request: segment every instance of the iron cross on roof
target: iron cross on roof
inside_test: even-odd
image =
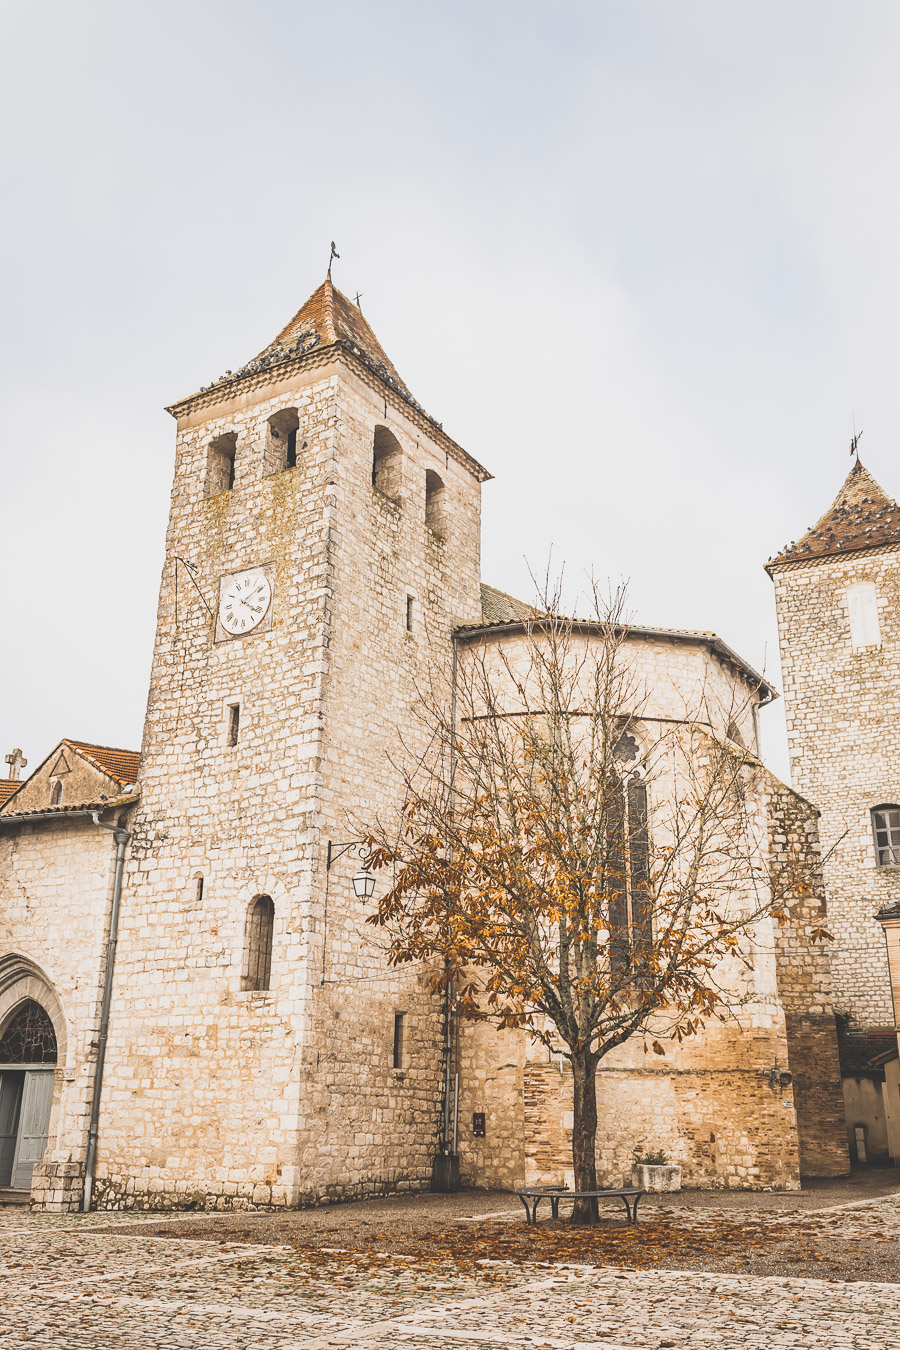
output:
[[[10,765],[8,777],[9,781],[16,781],[19,779],[20,769],[27,766],[28,761],[23,756],[20,748],[15,748],[13,751],[5,756],[5,762]]]

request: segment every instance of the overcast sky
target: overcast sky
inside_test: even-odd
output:
[[[322,280],[332,237],[342,255],[333,277],[361,306],[413,394],[496,476],[484,491],[483,578],[529,599],[528,563],[566,560],[572,603],[585,573],[629,579],[634,616],[644,624],[713,629],[779,684],[772,589],[762,563],[822,514],[848,471],[853,419],[864,432],[860,457],[892,496],[900,492],[898,342],[900,307],[900,5],[888,3],[665,1],[370,3],[198,0],[1,2],[0,99],[3,105],[2,524],[4,589],[0,753],[21,744],[33,768],[61,736],[138,747],[146,696],[176,428],[162,407],[253,356]],[[764,718],[769,762],[786,773],[780,712]]]

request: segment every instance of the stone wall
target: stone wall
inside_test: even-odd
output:
[[[797,1113],[801,1174],[811,1176],[840,1176],[849,1173],[849,1160],[844,1133],[844,1106],[835,1018],[832,1002],[832,940],[817,934],[829,931],[830,922],[821,867],[816,810],[810,804],[770,775],[768,779],[768,823],[771,868],[778,892],[784,896],[786,921],[773,930],[778,992],[785,1015],[788,1049],[788,1063]]]
[[[110,910],[116,845],[110,833],[84,820],[63,820],[51,824],[6,826],[0,833],[0,1029],[25,999],[32,998],[47,1010],[56,1031],[58,1058],[46,1156],[34,1173],[34,1202],[55,1211],[80,1207]]]
[[[51,790],[55,777],[52,771],[56,770],[63,789],[59,804],[65,806],[79,803],[99,801],[103,795],[108,798],[117,797],[121,792],[121,784],[110,776],[93,766],[70,747],[61,745],[48,758],[28,779],[7,803],[5,814],[12,814],[45,808],[51,805]]]
[[[892,1019],[884,941],[873,915],[877,909],[900,899],[900,869],[876,866],[870,810],[881,803],[900,801],[900,554],[895,547],[772,567],[778,618],[788,739],[794,787],[818,807],[830,928],[835,937],[832,959],[835,1009],[860,1026],[890,1026]],[[875,583],[882,645],[855,649],[851,643],[847,590],[862,580]]]
[[[388,757],[399,750],[398,726],[414,751],[417,733],[410,712],[419,678],[447,678],[450,624],[478,614],[479,481],[471,466],[396,397],[342,358],[278,374],[237,396],[226,392],[182,414],[142,759],[142,796],[126,879],[98,1164],[97,1203],[115,1207],[285,1205],[427,1184],[438,1135],[441,1092],[441,1007],[414,971],[389,971],[383,942],[369,929],[350,882],[359,860],[348,854],[326,871],[327,841],[342,843],[399,808],[400,780]],[[265,565],[273,586],[271,623],[240,639],[217,641],[214,624],[177,556],[192,562],[197,585],[214,611],[222,575]],[[261,993],[240,989],[248,908],[259,894],[273,898],[275,914],[271,988]],[[402,448],[397,502],[371,486],[374,427],[386,422]],[[298,410],[297,468],[266,473],[270,417],[291,407]],[[207,447],[224,433],[236,435],[235,488],[205,498]],[[424,525],[426,471],[437,466],[445,485],[445,535],[440,539]],[[392,1067],[393,1017],[406,1012],[405,1063]],[[240,742],[226,744],[226,707],[241,702]],[[413,628],[408,632],[406,596],[414,595]]]
[[[650,1062],[640,1035],[607,1056],[598,1068],[597,1166],[600,1183],[616,1187],[629,1177],[634,1150],[664,1149],[671,1160],[682,1165],[684,1185],[704,1188],[797,1189],[800,1175],[796,1115],[791,1091],[772,1079],[771,1070],[777,1059],[787,1062],[787,1044],[783,1022],[754,1012],[755,1027],[709,1025],[695,1043],[667,1049],[666,1060]],[[525,1032],[497,1034],[481,1023],[462,1032],[459,1154],[461,1174],[470,1185],[507,1187],[572,1182],[572,1093],[570,1068],[564,1058],[530,1041]],[[472,1137],[472,1113],[486,1114],[485,1138]]]

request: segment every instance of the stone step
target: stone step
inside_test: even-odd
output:
[[[30,1198],[30,1191],[5,1187],[0,1187],[0,1204],[21,1205],[27,1205]]]

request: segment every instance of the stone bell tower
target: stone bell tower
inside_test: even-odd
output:
[[[834,939],[832,962],[834,1005],[858,1029],[892,1027],[894,1019],[884,939],[875,912],[900,900],[900,509],[857,460],[830,508],[814,527],[767,564],[775,591],[793,785],[819,808],[830,926]]]
[[[368,822],[397,810],[400,786],[389,757],[418,734],[410,714],[418,678],[448,669],[451,627],[479,618],[480,485],[489,475],[416,403],[360,311],[332,285],[330,276],[260,355],[168,409],[177,420],[176,461],[142,755],[141,796],[125,883],[95,1192],[98,1205],[283,1203],[421,1184],[428,1179],[441,1108],[440,1010],[414,974],[391,971],[350,882],[358,863],[338,850]]]

